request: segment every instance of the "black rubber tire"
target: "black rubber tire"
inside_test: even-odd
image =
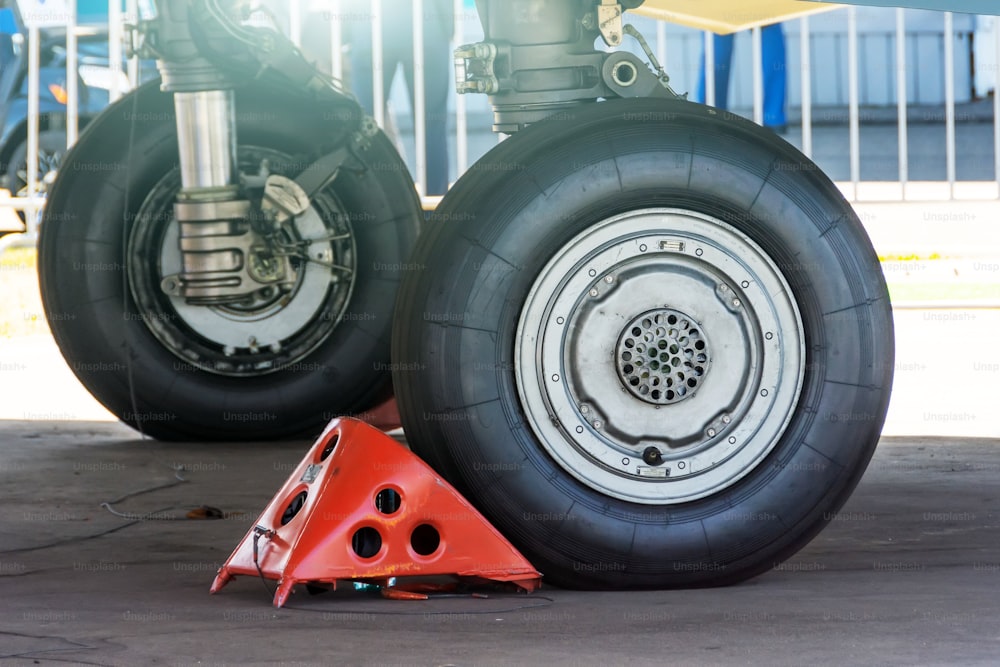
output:
[[[454,483],[554,584],[586,588],[658,588],[732,584],[768,570],[805,545],[846,501],[873,454],[887,409],[893,372],[894,341],[889,298],[877,257],[855,213],[828,178],[790,144],[748,121],[685,101],[619,100],[593,104],[535,125],[501,143],[459,180],[440,205],[411,260],[420,270],[406,276],[400,293],[393,330],[394,384],[410,446]],[[526,295],[544,265],[573,237],[601,220],[627,211],[655,207],[681,208],[711,215],[743,231],[769,254],[790,285],[803,320],[806,352],[802,393],[787,429],[762,464],[722,492],[691,502],[661,506],[629,503],[600,493],[574,479],[543,450],[525,416],[516,386],[514,339]]]
[[[357,280],[341,322],[321,345],[292,367],[256,377],[222,376],[192,367],[163,346],[140,318],[126,276],[127,220],[131,220],[152,187],[178,163],[172,96],[160,92],[156,81],[119,100],[90,124],[66,159],[48,199],[40,240],[39,269],[42,296],[53,334],[68,364],[96,398],[123,421],[159,439],[256,440],[314,436],[333,416],[359,413],[390,394],[390,321],[400,278],[422,220],[419,200],[404,164],[381,132],[372,138],[362,158],[374,167],[343,169],[332,187],[351,215],[357,246]],[[262,85],[236,90],[239,144],[271,148],[302,158],[302,168],[336,145],[359,110],[354,103],[320,103],[308,96]]]
[[[27,162],[27,142],[26,140],[14,149],[8,162],[5,178],[6,187],[14,197],[19,191],[27,185],[25,180],[20,176],[20,172],[26,170]],[[65,130],[47,130],[39,133],[39,152],[53,155],[56,166],[60,165],[67,151],[67,136]],[[17,215],[24,221],[26,213],[22,210],[18,210]],[[39,178],[45,177],[45,173],[40,173]]]

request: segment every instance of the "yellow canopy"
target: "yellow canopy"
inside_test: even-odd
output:
[[[839,5],[821,4],[796,0],[646,0],[645,4],[634,10],[636,14],[721,34],[726,34],[838,8]]]

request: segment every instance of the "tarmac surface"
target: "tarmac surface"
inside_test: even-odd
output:
[[[13,665],[69,663],[104,665],[167,664],[402,665],[620,665],[707,664],[840,665],[995,664],[1000,651],[1000,440],[970,438],[886,437],[855,495],[818,538],[793,558],[747,584],[722,589],[620,593],[567,591],[547,587],[532,595],[442,599],[423,602],[390,601],[355,592],[310,596],[299,590],[285,609],[274,609],[260,581],[242,576],[214,597],[207,593],[215,573],[305,450],[307,443],[219,445],[146,442],[120,423],[11,421],[0,423],[2,441],[0,541],[0,656]],[[172,482],[174,465],[184,465],[188,482],[116,503],[117,511],[158,517],[131,524],[99,506],[127,493]],[[203,503],[223,509],[228,518],[213,521],[167,520]]]

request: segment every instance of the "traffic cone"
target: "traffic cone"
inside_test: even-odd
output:
[[[332,421],[220,570],[210,590],[215,594],[237,575],[259,576],[279,582],[274,599],[275,606],[283,607],[296,584],[312,584],[330,589],[347,580],[389,585],[391,579],[448,575],[514,583],[529,592],[539,587],[541,574],[477,511],[459,493],[413,453],[381,431],[355,419],[341,418]]]

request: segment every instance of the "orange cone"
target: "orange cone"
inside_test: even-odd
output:
[[[313,583],[336,587],[338,581],[351,580],[388,585],[390,578],[449,575],[513,583],[530,592],[540,585],[541,574],[451,486],[408,449],[380,431],[354,419],[333,420],[218,573],[210,591],[214,594],[237,575],[261,576],[279,581],[274,600],[275,606],[282,607],[296,584]]]

